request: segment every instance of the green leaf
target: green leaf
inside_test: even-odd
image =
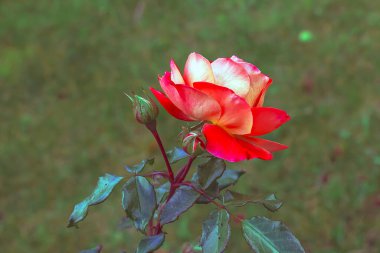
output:
[[[156,197],[157,203],[159,203],[164,199],[165,195],[169,192],[170,188],[170,182],[167,182],[155,188],[156,193]]]
[[[274,212],[278,210],[282,206],[283,202],[282,201],[277,199],[275,195],[276,194],[271,194],[266,197],[263,199],[255,199],[251,196],[232,191],[228,190],[223,194],[222,201],[225,203],[230,203],[235,206],[238,207],[244,206],[249,203],[254,204],[260,204],[270,211]]]
[[[167,152],[166,152],[168,159],[171,164],[175,163],[180,160],[185,159],[183,158],[189,157],[189,153],[188,155],[183,149],[176,147],[174,149]]]
[[[182,185],[176,190],[174,194],[170,199],[165,205],[162,210],[160,218],[160,222],[162,225],[175,221],[180,215],[186,211],[192,206],[199,196],[200,194],[192,189],[192,187]]]
[[[150,159],[145,159],[143,160],[138,164],[131,166],[125,166],[125,168],[128,172],[136,174],[141,172],[146,166],[148,164],[152,165],[154,162],[154,158],[148,158]]]
[[[217,179],[222,176],[222,175],[225,170],[225,163],[223,160],[216,158],[211,158],[205,163],[198,166],[197,172],[193,174],[192,180],[197,187],[200,188],[212,199],[219,197],[220,191]],[[205,204],[210,202],[209,198],[207,198],[201,195],[195,203],[201,204]]]
[[[102,246],[100,245],[94,248],[80,251],[80,253],[100,253],[102,250]]]
[[[225,210],[218,210],[211,213],[207,220],[204,221],[202,228],[202,235],[200,243],[202,247],[202,252],[207,253],[219,253],[224,251],[226,247],[230,237],[231,231],[230,232],[229,217],[230,219],[228,212]]]
[[[136,176],[131,178],[127,181],[123,187],[122,192],[122,205],[128,217],[134,221],[135,226],[138,230],[143,231],[148,223],[152,217],[157,205],[156,202],[156,197],[155,193],[154,188],[151,184],[145,177],[140,176]]]
[[[148,236],[146,237],[141,240],[136,251],[136,253],[148,253],[153,252],[162,246],[163,243],[165,239],[165,237],[164,233],[163,233],[156,235],[152,236]]]
[[[303,253],[305,252],[303,248],[298,240],[289,230],[284,224],[278,221],[272,221],[264,217],[252,217],[254,218],[243,220],[242,225],[243,233],[246,240],[254,251],[257,253]]]
[[[203,190],[207,195],[210,198],[206,198],[206,197],[202,195],[197,199],[196,203],[199,204],[206,204],[210,203],[210,199],[212,199],[212,200],[219,197],[220,193],[219,187],[217,182],[213,182],[207,189],[203,189]]]
[[[245,174],[245,171],[241,170],[240,171],[228,169],[226,170],[225,170],[221,177],[217,179],[217,181],[219,185],[220,190],[222,190],[232,185],[236,184],[236,183],[243,174]]]
[[[273,193],[269,195],[262,201],[261,202],[264,206],[264,207],[273,212],[276,211],[282,207],[283,203],[280,199],[279,201],[276,196]]]
[[[198,166],[196,177],[199,184],[203,189],[207,188],[220,177],[221,177],[224,171],[225,171],[226,165],[224,161],[220,159],[216,158],[211,158],[205,163]]]
[[[82,201],[74,206],[74,209],[69,218],[68,227],[74,226],[85,218],[87,214],[89,206],[98,204],[106,200],[112,191],[115,186],[124,178],[110,174],[106,173],[105,176],[99,178],[97,185],[92,194]]]

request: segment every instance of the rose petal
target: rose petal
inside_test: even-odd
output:
[[[205,124],[202,130],[207,142],[206,145],[206,150],[213,155],[219,158],[232,162],[236,162],[255,158],[259,158],[264,160],[268,160],[272,159],[272,154],[268,151],[258,146],[250,144],[249,142],[240,139],[233,135],[228,134],[227,132],[218,126],[209,124]]]
[[[269,151],[270,152],[274,152],[283,150],[288,148],[288,146],[275,142],[264,139],[252,137],[245,137],[245,139],[253,144],[261,147]]]
[[[290,120],[290,116],[284,111],[276,108],[266,107],[253,107],[252,110],[253,120],[253,124],[252,129],[250,135],[259,136],[259,135],[263,135],[269,133],[273,131],[289,120]]]
[[[185,84],[185,82],[177,66],[174,61],[175,60],[171,60],[170,62],[171,74],[171,80],[176,84]]]
[[[221,113],[221,108],[218,102],[213,98],[205,94],[198,90],[186,85],[175,85],[170,79],[170,73],[166,72],[164,76],[160,78],[160,83],[162,88],[168,97],[175,106],[181,110],[184,114],[193,119],[200,120],[208,120],[213,122],[217,121],[220,117]]]
[[[206,120],[214,122],[220,118],[221,112],[221,108],[217,101],[213,98],[189,86],[181,85],[175,85],[181,100],[182,105],[179,108],[185,112],[189,116],[198,120]]]
[[[185,65],[184,72],[184,78],[187,84],[191,87],[194,82],[202,82],[202,81],[214,83],[214,77],[211,66],[209,61],[201,55],[196,53],[191,53],[188,58]]]
[[[211,63],[212,70],[214,74],[216,84],[226,87],[232,90],[238,95],[242,97],[246,96],[249,90],[250,85],[250,81],[249,76],[243,67],[239,64],[228,58],[220,58]]]
[[[241,135],[246,134],[251,132],[252,126],[252,113],[250,107],[245,100],[237,95],[231,90],[227,88],[209,83],[203,82],[195,82],[193,87],[212,97],[218,102],[221,107],[222,114],[219,120],[214,123],[222,127],[231,134],[237,134]]]
[[[159,91],[155,90],[154,88],[150,88],[151,91],[156,98],[169,114],[170,114],[176,118],[181,120],[188,121],[192,121],[195,120],[191,118],[185,114],[168,99],[164,94]]]
[[[271,85],[272,81],[269,77],[261,73],[259,74],[250,76],[251,81],[250,90],[246,97],[247,102],[252,106],[256,107],[260,107],[262,106],[264,102],[265,94],[270,85]]]
[[[269,77],[261,73],[261,72],[256,66],[241,59],[234,55],[230,58],[230,59],[239,64],[244,68],[249,75],[250,79],[250,86],[248,94],[246,95],[246,99],[249,105],[254,106],[261,107],[263,104],[266,90],[267,90],[270,85],[272,81]]]
[[[261,72],[256,66],[241,59],[234,55],[230,58],[230,59],[237,63],[239,63],[245,69],[249,76],[250,75],[262,73]]]

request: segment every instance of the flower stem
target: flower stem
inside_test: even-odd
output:
[[[169,177],[170,182],[174,182],[174,174],[169,161],[168,159],[164,148],[160,137],[156,128],[156,122],[154,121],[152,122],[146,125],[146,126],[150,131],[154,137],[158,145],[163,157],[168,171]]]
[[[175,183],[179,183],[183,182],[183,181],[186,177],[190,169],[192,164],[196,157],[197,156],[191,156],[188,161],[186,165],[180,170],[176,176],[174,181]]]
[[[236,221],[240,223],[243,219],[242,217],[236,216],[230,212],[230,211],[225,205],[221,204],[216,201],[211,197],[202,189],[197,188],[197,187],[190,182],[182,182],[181,185],[185,185],[189,186],[193,188],[193,190],[197,192],[203,196],[209,201],[214,204],[217,208],[222,209],[223,209]]]

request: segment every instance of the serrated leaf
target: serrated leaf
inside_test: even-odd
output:
[[[156,193],[156,197],[157,203],[159,203],[164,199],[165,195],[169,192],[170,188],[170,182],[167,182],[155,188]]]
[[[154,162],[154,158],[148,158],[150,159],[145,159],[143,160],[139,163],[135,165],[131,166],[125,166],[125,168],[128,172],[136,174],[141,172],[146,166],[147,164],[152,165]]]
[[[211,213],[207,220],[204,221],[202,228],[202,235],[200,243],[202,247],[202,252],[207,253],[219,253],[224,252],[230,237],[231,231],[230,232],[229,215],[226,210],[218,210]]]
[[[263,199],[255,199],[251,196],[232,191],[228,190],[223,194],[222,199],[223,203],[230,203],[233,205],[237,207],[245,206],[247,204],[260,204],[270,211],[274,212],[278,210],[282,206],[283,202],[282,201],[277,199],[275,195],[273,193],[269,195]]]
[[[224,171],[225,171],[226,165],[224,161],[220,159],[216,158],[211,158],[205,163],[198,166],[197,173],[197,177],[196,177],[200,186],[204,189],[208,188],[208,187],[220,177],[221,177]]]
[[[188,155],[183,149],[176,147],[175,148],[167,152],[166,152],[168,159],[171,164],[175,163],[180,160],[185,159],[183,158],[189,157],[189,153]]]
[[[100,245],[94,248],[80,251],[80,253],[100,253],[102,250],[102,246]]]
[[[71,227],[75,225],[86,217],[88,211],[88,207],[94,205],[98,204],[106,200],[112,191],[115,186],[124,178],[110,174],[106,173],[105,176],[99,178],[96,188],[93,190],[92,194],[85,199],[81,202],[75,205],[73,210],[69,218],[68,227]]]
[[[128,217],[134,221],[135,226],[138,230],[143,231],[148,223],[152,217],[157,205],[156,202],[156,197],[155,193],[154,188],[151,184],[145,177],[140,176],[136,176],[131,178],[127,181],[123,187],[122,192],[122,205]]]
[[[150,236],[148,236],[142,239],[140,242],[136,251],[136,253],[148,253],[153,252],[162,246],[163,243],[165,239],[165,237],[164,233],[161,233],[161,234]]]
[[[254,218],[244,220],[242,223],[242,226],[244,237],[251,247],[256,253],[303,253],[305,252],[303,248],[298,240],[289,230],[282,222],[276,221],[272,221],[264,217],[252,217]]]
[[[219,185],[219,189],[222,190],[226,188],[235,184],[244,173],[245,175],[245,171],[241,170],[240,171],[236,170],[229,169],[225,170],[221,177],[217,179],[217,181]]]
[[[172,222],[177,219],[180,215],[186,211],[192,206],[199,196],[200,194],[192,189],[192,187],[183,185],[176,190],[174,194],[170,199],[165,205],[162,210],[160,218],[160,223],[163,225]]]

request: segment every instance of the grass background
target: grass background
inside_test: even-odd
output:
[[[134,251],[138,236],[134,231],[117,230],[117,225],[123,213],[119,204],[120,196],[116,193],[103,205],[91,209],[88,217],[79,230],[66,228],[66,222],[74,204],[90,193],[99,176],[107,172],[124,175],[123,166],[158,153],[152,138],[143,127],[133,120],[130,104],[122,92],[157,86],[157,75],[169,69],[169,60],[173,57],[182,68],[189,52],[196,51],[211,59],[236,55],[256,64],[262,71],[272,77],[274,82],[267,95],[266,104],[287,110],[293,119],[270,137],[290,146],[288,150],[277,154],[273,161],[265,162],[256,160],[235,165],[248,171],[238,189],[255,194],[275,193],[286,203],[278,213],[270,214],[255,205],[244,210],[247,216],[262,214],[284,221],[299,238],[308,252],[326,253],[345,252],[357,253],[380,252],[380,149],[378,127],[380,123],[380,28],[380,2],[371,0],[355,1],[336,0],[262,1],[255,0],[207,1],[65,0],[14,1],[2,0],[0,4],[0,207],[0,245],[2,252],[74,252],[103,243],[106,252]],[[203,220],[208,214],[202,205],[187,213],[181,221],[167,227],[168,235],[163,252],[176,252],[186,242],[196,242]],[[182,123],[171,118],[161,109],[159,125],[167,146],[176,146],[176,134]],[[234,233],[228,252],[247,252],[248,248],[241,238],[238,226],[234,225]],[[313,33],[313,40],[301,42],[299,36],[305,29]],[[158,167],[164,163],[158,158]]]

